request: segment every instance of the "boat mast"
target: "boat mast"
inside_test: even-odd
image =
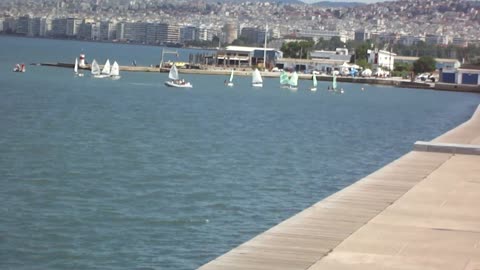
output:
[[[268,28],[268,24],[266,24],[265,34],[264,49],[264,68],[266,71],[267,66],[266,68],[266,52],[267,42]]]

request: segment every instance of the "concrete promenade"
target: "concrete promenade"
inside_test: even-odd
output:
[[[480,106],[470,120],[430,142],[418,143],[414,150],[346,188],[332,195],[201,267],[202,270],[230,269],[235,270],[243,269],[314,270],[326,269],[331,270],[361,269],[428,270],[434,269],[457,270],[480,270],[480,155],[477,151],[480,147]],[[459,154],[453,147],[460,147],[463,154]]]

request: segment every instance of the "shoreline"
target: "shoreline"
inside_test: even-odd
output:
[[[480,93],[480,87],[475,87],[459,85],[438,84],[440,83],[433,84],[421,82],[415,82],[397,77],[384,78],[368,77],[347,77],[337,76],[337,81],[340,82],[388,86],[404,88],[412,88],[430,90],[462,92],[469,92]],[[229,76],[232,68],[207,66],[200,69],[191,69],[179,68],[178,72],[182,74],[213,75]],[[120,71],[129,72],[153,72],[168,73],[170,68],[164,68],[145,66],[120,66]],[[31,65],[67,68],[73,69],[74,65],[73,63],[32,63]],[[236,76],[251,76],[253,71],[248,68],[242,68],[238,71],[238,67],[234,67]],[[280,76],[280,72],[274,72],[264,71],[260,74],[265,78],[277,78]],[[327,75],[316,75],[318,81],[328,82],[333,80],[333,76]],[[313,75],[311,74],[298,74],[300,80],[311,80]],[[87,64],[85,67],[78,69],[90,70],[90,65]]]
[[[480,104],[469,120],[446,132],[429,142],[415,142],[411,151],[354,183],[307,208],[201,266],[200,270],[233,269],[287,269],[291,270],[358,269],[463,269],[478,256],[478,226],[480,222],[477,206],[480,201],[480,174],[476,165],[480,160]]]

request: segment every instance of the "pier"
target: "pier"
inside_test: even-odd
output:
[[[471,270],[480,269],[480,166],[480,105],[470,120],[429,142],[416,142],[410,152],[342,190],[337,192],[199,268],[203,270],[233,269],[265,270],[269,269],[284,270],[406,269],[411,270],[439,269],[452,270]]]

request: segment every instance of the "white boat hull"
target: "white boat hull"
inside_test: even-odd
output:
[[[263,83],[252,83],[252,86],[255,87],[263,87]]]
[[[109,78],[110,76],[111,75],[102,74],[98,74],[93,76],[95,78]]]
[[[230,81],[227,85],[227,86],[232,87],[235,85],[231,82]]]
[[[188,82],[183,83],[185,84],[178,84],[172,81],[166,81],[165,84],[166,86],[180,88],[192,88],[192,85]]]
[[[316,87],[312,87],[311,89],[310,87],[310,91],[314,91],[313,92],[317,91],[317,88]]]

